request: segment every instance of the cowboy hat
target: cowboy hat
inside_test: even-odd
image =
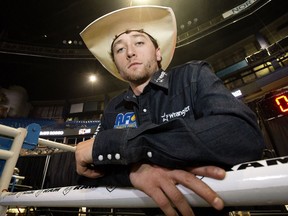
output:
[[[168,67],[172,59],[174,52],[176,43],[177,29],[175,16],[171,8],[159,6],[134,6],[120,9],[107,14],[97,19],[87,26],[80,34],[87,47],[100,63],[113,75],[119,79],[123,80],[118,71],[111,57],[111,45],[116,35],[118,35],[128,30],[138,30],[142,29],[156,39],[159,45],[162,55],[162,60],[161,65],[164,70]]]

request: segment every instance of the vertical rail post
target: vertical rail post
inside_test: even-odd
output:
[[[18,128],[18,129],[6,127],[1,126],[0,131],[1,136],[2,134],[4,135],[11,136],[12,133],[13,135],[13,141],[10,150],[9,149],[10,154],[11,155],[7,154],[7,158],[4,166],[2,174],[0,177],[0,195],[1,195],[3,191],[8,190],[9,185],[12,177],[14,168],[16,165],[24,140],[27,134],[27,130],[23,128]],[[7,206],[0,206],[0,216],[4,215],[7,210]]]

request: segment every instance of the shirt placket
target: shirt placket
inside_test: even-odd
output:
[[[150,104],[150,96],[149,92],[151,91],[149,91],[142,94],[138,97],[138,104],[139,108],[138,115],[138,119],[139,125],[146,123],[152,123],[151,117]]]

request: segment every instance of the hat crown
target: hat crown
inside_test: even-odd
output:
[[[119,79],[123,80],[118,71],[110,55],[111,45],[116,36],[128,30],[138,30],[142,29],[157,40],[162,54],[162,68],[165,70],[169,65],[172,59],[176,45],[177,29],[175,16],[171,8],[159,6],[152,6],[134,6],[120,9],[107,14],[97,19],[87,26],[80,34],[87,47],[100,63],[112,74]]]

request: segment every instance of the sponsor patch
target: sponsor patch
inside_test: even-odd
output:
[[[119,113],[116,118],[114,128],[118,129],[129,128],[137,128],[136,117],[134,112],[130,112],[123,114],[124,113]]]

